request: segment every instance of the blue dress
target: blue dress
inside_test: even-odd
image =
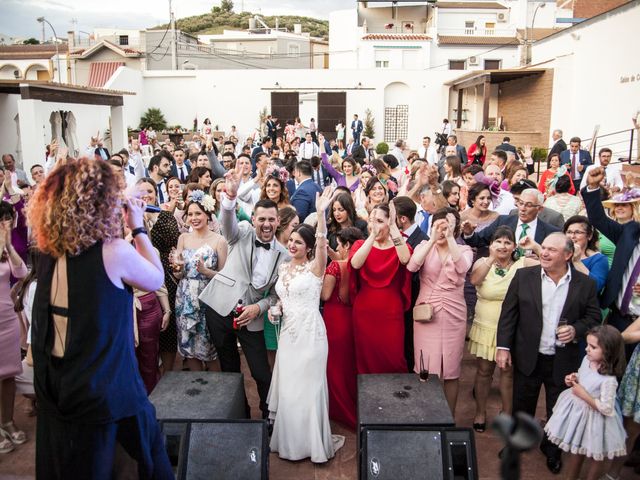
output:
[[[609,265],[607,257],[601,253],[597,253],[582,260],[582,262],[589,271],[589,276],[597,283],[597,292],[601,292],[604,287],[605,286],[609,271]]]
[[[178,332],[178,352],[185,358],[193,358],[203,361],[211,361],[216,359],[217,355],[206,324],[205,311],[198,298],[200,294],[210,281],[208,277],[197,271],[196,265],[197,259],[203,259],[206,268],[217,270],[217,252],[209,245],[204,245],[196,249],[184,249],[182,255],[185,262],[184,267],[184,275],[178,285],[176,297],[176,321]]]

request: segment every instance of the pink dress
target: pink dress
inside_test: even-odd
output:
[[[14,304],[10,297],[10,286],[9,282],[10,274],[19,279],[27,275],[27,268],[23,262],[16,268],[12,268],[9,259],[0,263],[0,380],[16,376],[22,372],[22,367],[20,349],[20,327],[17,315],[14,309]]]
[[[406,267],[411,272],[420,272],[420,290],[415,304],[430,303],[433,307],[432,321],[427,323],[414,322],[414,348],[416,373],[420,368],[420,353],[423,353],[424,365],[429,372],[439,375],[441,379],[456,379],[460,377],[466,329],[467,309],[463,293],[464,283],[467,271],[472,267],[473,253],[470,246],[459,246],[463,253],[455,263],[448,255],[443,265],[435,245],[429,252],[423,264],[416,263],[413,256]],[[417,252],[427,242],[423,242],[416,248]]]

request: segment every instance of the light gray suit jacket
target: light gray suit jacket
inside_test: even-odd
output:
[[[220,219],[223,233],[229,245],[229,252],[225,265],[222,270],[217,273],[201,293],[199,299],[222,316],[228,316],[241,298],[245,306],[256,303],[260,308],[260,315],[246,327],[251,331],[261,331],[264,327],[264,319],[262,314],[268,310],[270,298],[276,295],[273,287],[277,281],[279,265],[289,257],[287,251],[276,241],[271,263],[268,274],[269,279],[266,285],[258,289],[251,284],[256,235],[253,227],[246,221],[238,223],[235,209],[229,210],[221,206],[221,212]]]

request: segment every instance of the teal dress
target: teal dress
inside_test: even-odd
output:
[[[621,381],[618,391],[618,399],[619,399],[623,416],[632,418],[636,423],[640,423],[640,342],[635,348],[631,358],[627,366],[626,371]]]

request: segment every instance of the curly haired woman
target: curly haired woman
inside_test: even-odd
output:
[[[29,205],[28,218],[37,246],[42,253],[37,272],[37,283],[33,311],[32,346],[34,362],[34,384],[38,400],[38,415],[36,445],[36,476],[43,479],[66,479],[71,471],[76,478],[112,479],[116,443],[120,444],[138,464],[139,478],[167,479],[173,477],[153,408],[149,401],[137,367],[134,349],[132,287],[152,292],[161,287],[164,277],[162,266],[143,226],[144,201],[122,197],[116,176],[106,161],[83,158],[78,160],[65,159],[52,170],[36,191]],[[132,230],[135,248],[122,239],[124,213],[124,223]]]

